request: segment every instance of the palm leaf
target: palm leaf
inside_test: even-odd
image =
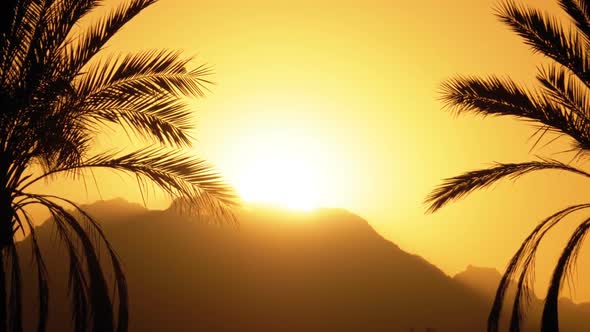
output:
[[[191,58],[181,58],[179,51],[157,50],[129,54],[122,56],[110,57],[96,63],[76,81],[76,85],[79,97],[100,94],[101,90],[116,89],[123,90],[127,88],[137,91],[141,95],[158,92],[162,90],[176,96],[203,96],[204,84],[211,83],[204,78],[212,72],[206,67],[200,67],[191,71],[185,69]]]
[[[66,245],[70,258],[70,287],[73,298],[73,319],[77,331],[84,331],[91,325],[93,331],[114,331],[113,325],[114,319],[112,307],[112,301],[109,297],[108,286],[98,257],[98,253],[93,240],[87,235],[88,231],[81,227],[78,218],[50,199],[59,199],[73,205],[78,211],[84,211],[70,201],[47,195],[27,195],[48,209],[52,216],[61,239]],[[123,295],[119,293],[119,306],[122,307],[123,316],[119,318],[118,329],[124,332],[127,328],[127,292],[124,276],[122,280],[115,278],[118,289],[125,288]],[[109,249],[111,248],[105,237],[100,237]],[[83,218],[93,218],[87,214],[83,213]],[[117,260],[116,266],[121,267]],[[97,223],[92,221],[95,226]]]
[[[49,311],[49,297],[48,274],[46,266],[41,249],[39,245],[34,224],[33,224],[32,220],[28,214],[23,208],[18,208],[19,212],[21,212],[22,217],[25,221],[28,228],[28,235],[31,241],[32,256],[37,273],[37,284],[38,304],[39,302],[38,310],[39,314],[37,326],[37,331],[40,332],[46,330]],[[21,218],[17,213],[17,219]]]
[[[590,177],[589,173],[555,160],[543,160],[521,163],[498,163],[491,168],[467,172],[461,175],[446,179],[442,184],[429,194],[425,202],[430,205],[427,212],[434,212],[453,200],[459,199],[473,191],[487,187],[504,178],[512,179],[516,179],[530,172],[550,169],[566,171],[572,172],[586,177]]]
[[[70,214],[74,219],[69,220],[83,220],[87,225],[86,229],[81,229],[77,223],[70,225],[78,232],[83,232],[85,237],[87,233],[91,236],[86,238],[91,240],[88,244],[92,246],[102,243],[105,247],[113,269],[115,288],[115,294],[118,298],[113,298],[112,302],[118,299],[117,331],[122,332],[127,330],[128,324],[128,290],[125,276],[121,264],[117,255],[97,221],[93,217],[72,201],[65,198],[49,195],[25,195],[39,201],[43,204],[48,204],[44,201],[50,200],[54,200],[62,202],[71,207],[78,213],[77,217],[72,214]],[[102,273],[98,264],[99,271],[95,271],[95,273]],[[91,250],[95,250],[93,247]]]
[[[493,332],[497,332],[503,304],[506,292],[513,279],[518,279],[517,284],[515,297],[513,305],[510,331],[519,331],[524,315],[523,307],[530,301],[530,291],[532,288],[532,277],[535,257],[538,248],[542,240],[547,233],[567,216],[578,211],[590,208],[590,203],[569,206],[559,211],[548,217],[541,222],[536,227],[523,242],[518,250],[512,258],[499,284],[491,311],[488,320],[488,331]]]
[[[513,30],[524,39],[525,43],[531,47],[535,52],[538,52],[554,60],[570,70],[584,82],[590,85],[590,60],[581,38],[576,31],[566,32],[556,18],[548,16],[538,10],[525,7],[517,4],[512,1],[507,1],[499,5],[497,11],[497,16]]]
[[[45,20],[43,28],[43,34],[44,38],[41,43],[48,54],[57,54],[66,43],[68,42],[66,38],[71,35],[72,28],[87,14],[100,5],[101,0],[61,0],[52,2]]]
[[[208,163],[203,160],[174,151],[168,151],[164,149],[142,149],[123,155],[118,155],[114,153],[107,153],[99,154],[79,164],[53,170],[27,182],[22,185],[23,190],[39,180],[61,173],[66,173],[76,176],[81,176],[80,172],[87,169],[98,168],[112,169],[137,175],[140,181],[144,178],[162,189],[173,198],[185,198],[196,207],[206,209],[216,217],[233,219],[231,209],[237,202],[236,196],[232,189],[221,181],[221,177]]]
[[[590,228],[590,218],[579,225],[571,236],[560,257],[555,267],[545,302],[542,318],[542,331],[559,331],[558,308],[558,298],[561,288],[561,284],[567,273],[575,263],[579,253],[582,243]]]
[[[584,128],[583,126],[590,122],[590,118],[588,113],[590,109],[590,102],[587,97],[588,93],[588,88],[581,83],[577,77],[571,74],[562,68],[554,65],[549,65],[540,69],[537,78],[547,95],[551,96],[554,102],[558,103],[571,112],[570,117],[577,123],[576,127]]]
[[[2,37],[2,48],[3,58],[0,83],[3,85],[7,82],[15,82],[18,78],[22,78],[23,71],[20,71],[24,66],[36,34],[39,23],[46,8],[46,1],[41,0],[35,1],[20,1],[15,5],[10,5],[13,17],[7,21],[12,23],[6,28],[10,30]]]
[[[190,71],[185,68],[190,59],[182,59],[179,52],[163,51],[147,51],[136,54],[130,54],[124,57],[110,58],[91,67],[89,72],[76,81],[75,107],[80,108],[80,116],[94,120],[99,119],[120,124],[147,138],[155,138],[159,143],[181,146],[188,146],[191,138],[186,134],[192,127],[191,110],[181,96],[203,96],[206,85],[212,83],[206,78],[211,72],[208,67],[202,66]]]
[[[181,147],[191,146],[192,140],[188,133],[193,127],[191,110],[185,101],[180,101],[176,98],[163,98],[152,100],[145,98],[145,100],[134,103],[132,99],[126,100],[125,105],[100,108],[92,108],[91,112],[93,120],[97,120],[119,124],[126,131],[135,133],[139,136],[149,141],[155,141],[162,144]]]
[[[67,65],[64,70],[68,77],[72,78],[79,73],[80,69],[86,65],[101,49],[123,26],[137,15],[144,9],[155,3],[158,0],[133,0],[122,4],[90,27],[76,43],[69,44],[65,51],[67,61]]]
[[[577,27],[585,36],[587,41],[590,39],[590,3],[586,0],[559,0],[559,3],[563,10],[565,10],[575,23]]]
[[[541,127],[559,133],[564,133],[575,139],[580,147],[590,147],[590,123],[578,120],[580,116],[544,95],[528,91],[511,80],[491,76],[486,78],[466,77],[458,77],[446,81],[441,85],[442,99],[446,107],[459,114],[467,112],[484,115],[512,116],[541,125]]]

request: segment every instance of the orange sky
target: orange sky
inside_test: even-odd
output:
[[[511,119],[485,119],[469,116],[455,118],[442,110],[436,91],[441,81],[455,74],[505,74],[525,82],[532,82],[536,66],[543,61],[492,15],[493,0],[401,1],[393,0],[335,1],[224,0],[212,1],[162,0],[135,19],[113,40],[104,54],[154,48],[182,49],[189,55],[197,55],[195,63],[205,62],[214,65],[216,85],[206,99],[195,103],[197,126],[195,151],[215,164],[237,188],[257,181],[265,164],[272,165],[276,158],[286,158],[294,167],[278,164],[275,179],[314,179],[308,183],[284,180],[287,187],[297,183],[320,205],[346,208],[363,216],[382,234],[408,251],[421,255],[451,275],[470,264],[495,267],[502,271],[520,242],[541,218],[568,204],[581,202],[589,192],[578,177],[549,172],[526,177],[515,184],[507,182],[475,194],[432,215],[424,215],[423,199],[442,179],[465,171],[488,166],[492,161],[515,162],[530,159],[536,154],[558,158],[568,156],[552,154],[567,147],[560,143],[530,151],[532,128]],[[105,179],[101,191],[102,198],[124,196],[139,202],[137,192],[121,191],[120,177],[100,175]],[[557,236],[545,253],[537,271],[538,280],[545,281],[564,238]],[[91,188],[88,195],[79,195],[80,190],[60,184],[57,190],[91,202],[99,197]],[[555,1],[543,0],[528,2],[557,12]],[[578,289],[578,299],[590,299],[590,289]],[[579,280],[590,277],[590,268],[579,268]],[[154,207],[162,207],[167,203],[155,200]]]

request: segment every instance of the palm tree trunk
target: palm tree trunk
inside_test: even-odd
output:
[[[0,251],[4,253],[4,249],[13,243],[13,235],[14,213],[12,205],[12,199],[9,193],[4,190],[4,192],[0,192]]]
[[[4,261],[6,249],[13,241],[13,217],[12,204],[10,194],[3,192],[0,195],[0,332],[8,331],[8,316],[7,309],[8,293],[6,283],[6,271]]]
[[[7,313],[7,305],[8,295],[6,287],[6,280],[4,264],[4,257],[5,247],[0,248],[0,332],[4,332],[8,330]]]

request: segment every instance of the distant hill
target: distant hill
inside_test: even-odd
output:
[[[162,211],[150,211],[136,205],[117,200],[99,202],[85,208],[102,221],[104,230],[122,259],[128,279],[130,294],[130,331],[359,331],[424,331],[429,328],[439,331],[484,331],[490,300],[461,280],[454,280],[419,256],[408,254],[376,233],[365,220],[344,210],[324,209],[307,214],[257,207],[241,212],[239,225],[221,225],[180,215],[173,209]],[[48,223],[38,228],[42,246],[48,250],[47,258],[52,274],[52,286],[59,290],[51,297],[51,331],[65,331],[71,318],[64,300],[66,283],[63,251],[52,245],[52,224]],[[24,262],[27,258],[29,244],[25,241],[21,244]],[[26,321],[28,331],[32,331],[34,319]],[[34,307],[25,309],[33,317]],[[33,280],[25,280],[30,286]]]
[[[501,280],[502,276],[500,272],[493,268],[477,267],[472,265],[468,265],[466,270],[455,275],[453,279],[464,285],[487,298],[495,298],[496,290]]]

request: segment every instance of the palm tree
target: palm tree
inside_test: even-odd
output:
[[[497,8],[497,16],[522,38],[534,51],[550,59],[550,63],[539,68],[536,78],[540,85],[530,90],[509,79],[495,76],[481,77],[458,76],[442,83],[442,98],[446,107],[459,114],[469,112],[482,115],[512,116],[532,123],[538,127],[539,139],[549,132],[572,138],[574,143],[572,151],[578,156],[590,149],[590,0],[557,0],[574,24],[566,29],[558,19],[538,10],[509,1],[501,3]],[[529,297],[535,253],[542,239],[556,224],[574,212],[590,209],[590,203],[569,206],[546,218],[532,231],[512,258],[498,288],[488,322],[488,331],[498,331],[499,319],[508,286],[515,280],[517,288],[510,323],[511,331],[519,331],[524,315],[523,309]],[[447,179],[426,198],[430,212],[434,212],[446,204],[479,189],[487,187],[504,178],[514,179],[534,171],[555,169],[569,172],[590,178],[588,173],[567,163],[552,159],[540,159],[522,163],[499,163],[490,168],[473,171]],[[542,331],[558,331],[558,296],[563,281],[569,270],[574,266],[582,241],[590,229],[590,217],[579,224],[566,245],[554,269],[544,306],[542,317]]]
[[[120,262],[96,220],[69,199],[32,191],[32,185],[59,175],[80,178],[95,168],[111,169],[135,176],[141,188],[151,184],[161,188],[172,197],[189,201],[196,209],[217,217],[233,219],[231,208],[237,201],[232,190],[205,161],[183,154],[183,149],[190,146],[191,112],[185,97],[202,97],[211,71],[206,65],[187,70],[189,59],[174,51],[158,50],[106,57],[95,58],[103,47],[125,24],[157,0],[133,0],[118,3],[115,9],[85,28],[79,21],[103,2],[98,0],[2,0],[0,7],[0,173],[0,331],[22,331],[21,269],[14,237],[19,231],[31,238],[34,268],[38,290],[38,332],[46,329],[49,296],[48,273],[36,236],[34,220],[27,211],[31,205],[41,205],[49,211],[58,234],[57,240],[63,243],[69,257],[69,283],[73,323],[76,331],[126,331],[128,318],[127,286]],[[94,152],[93,143],[97,133],[108,126],[118,125],[128,133],[147,140],[154,146],[131,152]],[[107,283],[99,257],[100,247],[107,249],[110,267],[115,275],[113,286]]]

